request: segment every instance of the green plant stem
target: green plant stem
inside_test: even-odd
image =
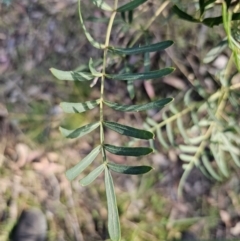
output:
[[[115,16],[116,16],[116,10],[114,10],[111,15],[108,25],[106,35],[105,42],[105,46],[103,56],[103,67],[102,72],[101,83],[100,96],[101,94],[100,101],[100,140],[102,147],[104,144],[104,130],[103,125],[104,117],[103,110],[104,92],[104,86],[105,78],[107,63],[107,55],[110,38],[112,28]],[[106,157],[106,153],[104,148],[102,148],[103,156],[103,161],[105,162],[107,161]],[[118,0],[115,0],[114,5],[114,9],[117,9],[118,4]]]
[[[149,130],[149,131],[154,132],[158,129],[164,126],[168,123],[173,121],[186,114],[192,110],[196,107],[196,104],[193,104],[191,105],[182,111],[172,116],[164,121],[163,121],[157,125],[153,127],[150,129]]]

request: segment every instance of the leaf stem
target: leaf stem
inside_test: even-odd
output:
[[[107,63],[107,55],[108,49],[111,33],[112,28],[115,16],[116,16],[116,11],[118,4],[118,0],[115,0],[114,5],[114,10],[113,10],[108,24],[105,41],[105,46],[103,56],[103,64],[101,81],[100,94],[101,98],[100,96],[100,140],[102,147],[104,144],[104,130],[103,125],[104,117],[103,110],[104,92],[104,86],[105,78]],[[106,153],[104,148],[102,148],[103,160],[104,162],[108,161],[106,159]]]

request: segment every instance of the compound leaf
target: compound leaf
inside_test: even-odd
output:
[[[104,125],[105,126],[110,129],[115,131],[116,132],[122,134],[120,135],[124,135],[140,139],[144,139],[148,140],[149,139],[153,139],[154,136],[153,133],[145,130],[138,129],[128,126],[124,125],[114,122],[107,122],[107,121],[103,123]]]
[[[108,144],[105,144],[104,147],[107,151],[111,153],[116,155],[129,156],[139,156],[146,155],[152,152],[154,150],[148,147],[130,147],[116,146]]]
[[[62,135],[66,137],[67,138],[73,139],[74,138],[79,138],[91,132],[97,128],[100,124],[100,122],[96,122],[94,123],[88,124],[82,127],[78,128],[74,130],[69,130],[62,127],[59,128]]]
[[[70,169],[66,171],[66,175],[67,177],[70,181],[77,177],[78,175],[88,167],[97,156],[100,153],[101,147],[100,145],[95,148],[83,159],[76,165]]]
[[[152,71],[141,73],[132,73],[114,74],[106,74],[106,77],[110,79],[124,81],[129,80],[127,81],[143,80],[147,80],[151,79],[160,78],[164,76],[168,75],[174,71],[176,69],[172,67],[170,67],[159,70],[153,71]]]
[[[151,52],[162,50],[163,50],[171,46],[174,42],[170,40],[166,40],[168,41],[165,41],[149,45],[142,46],[129,48],[118,48],[109,46],[108,48],[111,52],[124,55],[138,54],[142,53]]]
[[[94,76],[90,73],[86,72],[74,71],[64,71],[53,68],[50,69],[50,70],[53,75],[59,80],[76,81],[87,81],[92,80]]]
[[[80,183],[82,186],[86,186],[93,182],[102,172],[106,166],[107,165],[103,164],[101,165],[88,174],[88,175],[81,180]]]
[[[105,100],[104,99],[104,103],[115,110],[119,111],[128,112],[134,112],[145,111],[151,109],[160,109],[167,105],[168,104],[173,101],[173,98],[164,98],[166,99],[162,99],[145,104],[139,105],[122,105]]]
[[[99,105],[100,101],[100,99],[96,99],[98,100],[83,102],[85,103],[77,103],[65,102],[61,102],[60,105],[64,112],[67,113],[81,113],[94,108]]]
[[[128,3],[120,7],[115,11],[119,12],[122,12],[129,11],[133,10],[148,0],[134,0],[132,1],[131,1]]]
[[[118,211],[115,193],[114,188],[114,186],[111,174],[107,167],[106,169],[105,167],[105,178],[106,194],[107,198],[108,214],[108,230],[110,237],[112,241],[120,241],[121,237],[121,233],[120,226]]]
[[[152,167],[148,166],[132,166],[122,165],[114,163],[107,162],[109,163],[107,164],[110,170],[112,170],[112,171],[124,174],[135,175],[139,175],[144,174],[152,170]]]

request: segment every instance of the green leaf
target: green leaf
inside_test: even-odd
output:
[[[177,16],[182,19],[185,20],[192,22],[198,22],[200,21],[194,18],[190,15],[180,9],[175,5],[174,5],[172,9]]]
[[[128,126],[124,125],[114,122],[107,122],[107,121],[103,123],[106,127],[116,132],[122,134],[120,135],[124,135],[140,139],[144,139],[149,140],[147,139],[152,139],[154,138],[154,134],[151,132],[144,130],[138,129]]]
[[[104,99],[104,103],[115,110],[119,111],[128,112],[134,112],[145,111],[151,109],[161,109],[168,104],[173,101],[173,98],[164,98],[166,99],[161,99],[156,101],[150,102],[146,104],[138,105],[122,105],[105,100]]]
[[[62,135],[66,137],[67,138],[73,139],[74,138],[79,138],[91,132],[97,128],[100,124],[100,122],[96,122],[94,123],[88,124],[82,127],[78,128],[74,130],[69,130],[62,127],[59,128]]]
[[[148,166],[130,166],[117,164],[108,162],[108,164],[107,164],[110,170],[112,170],[112,171],[124,174],[135,175],[139,175],[144,174],[152,170],[152,167]]]
[[[113,241],[120,241],[121,239],[121,233],[119,217],[118,212],[117,203],[114,188],[114,186],[111,174],[107,167],[106,169],[105,167],[105,178],[106,194],[107,198],[108,216],[108,230],[110,238]]]
[[[86,186],[93,182],[102,172],[106,166],[107,165],[103,164],[101,165],[88,174],[88,175],[81,180],[80,183],[82,186]]]
[[[205,0],[199,0],[200,12],[201,17],[204,12],[205,8]]]
[[[132,73],[114,74],[106,74],[106,77],[110,79],[123,81],[128,80],[134,81],[135,80],[146,80],[158,78],[165,76],[171,73],[175,70],[175,68],[169,67],[168,68],[160,69],[162,70],[151,71],[143,73]]]
[[[108,11],[112,11],[113,10],[112,7],[110,7],[107,3],[102,0],[91,0],[93,3],[95,5],[103,10]]]
[[[65,102],[61,102],[60,105],[64,112],[67,113],[81,113],[94,108],[99,105],[100,101],[100,99],[96,99],[98,100],[83,102],[85,103],[77,103]]]
[[[131,1],[128,3],[120,7],[115,11],[119,12],[122,12],[129,11],[133,10],[148,0],[134,0],[132,1]]]
[[[98,72],[94,67],[92,58],[90,58],[89,63],[89,68],[91,72],[92,75],[97,77],[101,77],[102,75],[102,73]]]
[[[60,80],[77,81],[87,81],[92,80],[94,76],[90,73],[86,72],[74,71],[64,71],[53,68],[50,69],[50,70],[53,75],[58,79]]]
[[[206,7],[211,4],[215,2],[217,0],[209,0],[205,2],[204,6]]]
[[[104,49],[105,47],[105,45],[103,44],[101,44],[94,40],[90,33],[87,30],[84,24],[81,11],[81,0],[78,0],[78,7],[80,22],[83,29],[85,35],[89,42],[96,48],[100,49]]]
[[[121,48],[113,47],[109,46],[108,48],[111,52],[124,55],[138,54],[142,53],[151,52],[162,50],[163,50],[171,46],[174,42],[170,40],[166,40],[168,41],[165,41],[149,45],[142,46],[129,48]]]
[[[219,56],[221,52],[223,52],[224,49],[227,48],[228,44],[228,40],[225,39],[223,40],[214,47],[208,52],[203,60],[203,63],[209,63],[215,59],[215,58]]]
[[[131,156],[139,156],[146,155],[154,151],[151,148],[147,147],[130,147],[116,146],[108,144],[105,144],[104,147],[107,151],[111,153],[116,155]]]
[[[101,146],[100,145],[95,148],[83,159],[76,165],[70,169],[66,171],[66,175],[67,177],[70,181],[74,179],[75,178],[90,165],[100,152],[101,148]]]
[[[210,27],[212,27],[223,23],[223,17],[221,16],[217,16],[219,17],[210,18],[206,18],[201,22],[204,24]],[[240,20],[240,13],[233,13],[232,17],[232,21]]]

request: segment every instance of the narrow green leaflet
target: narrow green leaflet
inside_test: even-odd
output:
[[[87,30],[84,24],[81,11],[81,0],[78,0],[78,7],[80,22],[86,37],[91,44],[96,48],[100,49],[104,49],[105,47],[105,45],[103,44],[101,44],[94,40],[93,38]]]
[[[144,130],[138,129],[128,126],[124,125],[114,122],[109,122],[107,121],[103,123],[104,125],[105,126],[110,129],[121,134],[122,135],[124,135],[140,139],[144,139],[149,140],[147,139],[152,139],[154,138],[154,134],[151,132]]]
[[[225,48],[227,48],[228,44],[228,40],[225,39],[223,40],[217,44],[218,45],[214,47],[208,52],[203,60],[203,63],[207,63],[206,64],[211,62],[212,61],[222,53]]]
[[[139,105],[122,105],[105,100],[104,99],[104,103],[115,110],[119,111],[128,112],[134,112],[145,111],[151,109],[161,109],[168,104],[173,101],[173,98],[164,98],[166,99],[162,99],[145,104]]]
[[[133,10],[148,0],[134,0],[132,1],[131,1],[128,3],[122,6],[117,9],[117,12],[122,12],[129,11]]]
[[[152,170],[152,167],[148,166],[132,166],[122,165],[114,163],[107,162],[109,163],[107,164],[110,170],[112,170],[112,171],[124,174],[135,175],[139,175],[144,174]]]
[[[80,183],[82,186],[86,186],[93,182],[103,171],[106,166],[107,165],[103,164],[101,165],[88,174],[88,175],[81,180]]]
[[[204,12],[205,8],[205,0],[199,0],[200,11],[201,17]]]
[[[120,241],[121,239],[121,233],[119,217],[118,211],[116,198],[114,188],[114,186],[111,174],[107,167],[106,169],[105,167],[105,178],[106,194],[107,198],[108,214],[108,230],[110,238],[113,241]]]
[[[99,105],[100,101],[100,99],[96,99],[98,100],[91,101],[87,101],[83,103],[77,103],[65,102],[61,102],[60,105],[64,112],[67,113],[81,113],[94,108]]]
[[[111,153],[116,155],[131,156],[139,156],[146,155],[153,152],[153,149],[152,149],[148,147],[130,147],[116,146],[108,144],[105,144],[104,146],[105,150],[106,150]]]
[[[101,148],[101,146],[100,145],[95,148],[83,159],[76,165],[70,169],[66,171],[66,175],[67,177],[70,181],[77,177],[78,175],[90,165],[100,152]]]
[[[143,73],[132,73],[114,74],[106,74],[106,77],[110,79],[124,81],[129,80],[133,81],[138,80],[147,80],[151,79],[160,78],[164,76],[168,75],[174,71],[176,69],[172,67],[167,67],[169,68],[160,69],[162,70],[151,71]]]
[[[90,73],[86,72],[74,71],[64,71],[53,68],[50,69],[50,70],[53,75],[59,80],[76,81],[87,81],[92,80],[94,76]]]
[[[93,3],[95,5],[103,10],[108,11],[112,11],[113,10],[107,3],[102,0],[91,0]]]
[[[89,63],[89,68],[91,72],[92,75],[97,77],[101,77],[102,75],[102,73],[98,72],[94,67],[92,58],[90,58]]]
[[[111,52],[124,55],[138,54],[142,53],[158,51],[163,50],[171,46],[174,42],[170,40],[166,40],[168,41],[165,41],[149,45],[142,46],[129,48],[117,48],[109,46],[108,48]]]
[[[66,137],[67,138],[73,139],[74,138],[79,138],[91,132],[97,128],[100,124],[100,122],[96,122],[94,123],[88,124],[82,127],[78,128],[74,130],[69,130],[62,127],[59,128],[62,135]]]
[[[174,5],[172,9],[177,16],[182,19],[185,20],[192,22],[198,22],[200,21],[194,18],[190,15],[180,9],[175,5]]]

